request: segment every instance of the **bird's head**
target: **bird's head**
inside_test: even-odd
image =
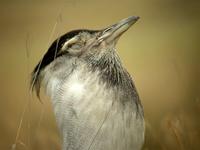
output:
[[[81,30],[77,30],[71,31],[61,36],[54,41],[46,53],[38,64],[33,71],[32,76],[32,84],[31,88],[35,88],[38,96],[39,92],[38,89],[40,89],[40,75],[43,70],[49,65],[56,60],[64,56],[67,56],[79,59],[87,59],[91,57],[95,59],[100,59],[100,58],[114,49],[117,42],[117,41],[121,35],[133,25],[139,18],[139,17],[132,16],[127,18],[126,18],[115,24],[101,30],[87,30],[85,29]]]

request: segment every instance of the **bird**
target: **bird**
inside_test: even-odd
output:
[[[131,16],[100,30],[79,29],[71,31],[57,38],[51,45],[48,50],[33,70],[31,77],[31,87],[38,97],[39,98],[41,87],[43,87],[44,91],[51,101],[57,124],[62,142],[62,150],[140,150],[142,147],[144,142],[145,128],[144,113],[141,101],[132,78],[124,66],[116,49],[116,45],[121,35],[129,29],[132,25],[136,23],[139,18],[138,16]]]

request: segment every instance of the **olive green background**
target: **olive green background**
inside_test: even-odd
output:
[[[12,1],[0,0],[0,7],[0,101],[0,150],[9,150],[16,143],[16,150],[60,150],[60,140],[50,102],[47,97],[41,96],[42,104],[29,90],[29,84],[30,74],[33,68],[38,62],[47,49],[49,45],[56,37],[73,29],[81,28],[96,29],[101,29],[131,15],[136,15],[141,17],[139,21],[124,34],[119,41],[117,47],[119,53],[124,64],[134,78],[135,83],[141,98],[144,108],[146,124],[146,141],[144,146],[144,150],[198,150],[200,146],[200,48],[200,1],[196,0],[187,1],[185,0],[125,0],[121,1],[113,0],[65,0],[61,1],[51,0],[24,0]]]

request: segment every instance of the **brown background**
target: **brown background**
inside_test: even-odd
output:
[[[36,64],[48,48],[50,42],[60,35],[70,30],[80,28],[99,29],[105,27],[131,15],[137,15],[142,18],[119,40],[117,47],[124,64],[133,76],[145,110],[145,116],[147,129],[146,140],[143,150],[199,150],[200,144],[200,53],[200,1],[196,0],[187,1],[185,0],[125,0],[121,1],[113,0],[65,0],[61,1],[51,0],[46,0],[42,1],[36,0],[24,0],[12,1],[1,0],[0,5],[0,72],[0,150],[10,150],[13,144],[17,143],[16,149],[21,150],[56,150],[60,149],[60,142],[50,102],[47,98],[42,97],[43,105],[38,101],[35,96],[30,94],[29,89],[29,79],[31,71]],[[21,122],[20,131],[16,140],[16,135]],[[55,29],[51,39],[51,33],[55,25]]]

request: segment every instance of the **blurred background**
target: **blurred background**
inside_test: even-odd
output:
[[[0,0],[0,7],[0,81],[1,85],[0,90],[0,150],[7,150],[11,149],[24,150],[60,150],[60,140],[51,104],[48,98],[43,95],[41,97],[42,104],[29,90],[29,85],[30,73],[46,51],[53,40],[60,35],[77,28],[100,29],[116,22],[131,15],[136,15],[141,17],[139,21],[122,36],[118,43],[117,48],[123,62],[133,77],[144,107],[146,126],[146,139],[143,150],[199,150],[200,144],[200,43],[200,1],[196,0],[125,0],[121,1],[111,0],[110,1],[104,0],[99,1],[89,0],[23,0],[13,1]]]

